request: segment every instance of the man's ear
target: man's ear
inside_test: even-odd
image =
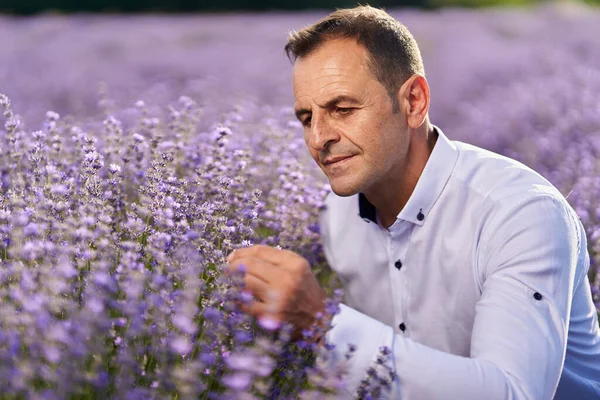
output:
[[[420,74],[414,74],[403,84],[398,93],[401,106],[400,109],[405,113],[408,126],[415,129],[421,126],[424,122],[428,113],[430,102],[430,93],[429,86],[425,77]]]

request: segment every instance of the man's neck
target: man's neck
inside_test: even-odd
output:
[[[372,205],[376,208],[378,220],[381,225],[387,229],[396,221],[398,215],[407,203],[413,192],[429,158],[437,140],[438,136],[431,125],[426,132],[416,137],[416,140],[412,140],[409,147],[405,165],[400,166],[401,173],[398,173],[398,179],[395,183],[372,189],[364,194]]]

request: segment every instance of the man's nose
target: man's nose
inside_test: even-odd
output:
[[[311,126],[309,131],[307,140],[309,147],[316,151],[320,152],[326,150],[329,145],[340,140],[340,136],[336,129],[330,125],[324,116],[317,116],[313,115],[311,122]]]

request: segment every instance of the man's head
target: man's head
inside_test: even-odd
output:
[[[426,122],[429,103],[429,90],[423,74],[423,67],[417,44],[406,28],[383,11],[368,7],[359,7],[351,10],[339,10],[314,25],[291,35],[286,50],[294,65],[293,82],[296,114],[304,127],[305,139],[313,157],[328,177],[333,191],[341,196],[378,191],[395,184],[399,187],[407,174],[411,173],[409,165],[416,152],[410,136]]]
[[[353,38],[367,50],[367,61],[370,72],[386,89],[393,103],[395,112],[398,107],[396,95],[399,88],[413,74],[425,75],[422,59],[417,43],[406,27],[384,11],[370,6],[360,6],[352,9],[340,9],[314,24],[291,34],[285,47],[286,54],[291,61],[307,56],[329,40],[339,38]]]

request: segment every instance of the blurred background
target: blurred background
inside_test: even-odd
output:
[[[169,12],[174,13],[196,11],[209,11],[213,12],[232,11],[300,10],[305,9],[326,9],[352,7],[356,5],[356,1],[348,0],[87,0],[83,1],[77,0],[0,0],[0,12],[19,14],[32,14],[51,11],[62,12],[98,12],[121,13],[154,12]],[[411,7],[429,9],[449,6],[468,7],[509,6],[521,6],[534,5],[548,2],[548,0],[406,0],[374,0],[367,3],[375,7]],[[580,0],[590,4],[600,4],[600,0]]]

